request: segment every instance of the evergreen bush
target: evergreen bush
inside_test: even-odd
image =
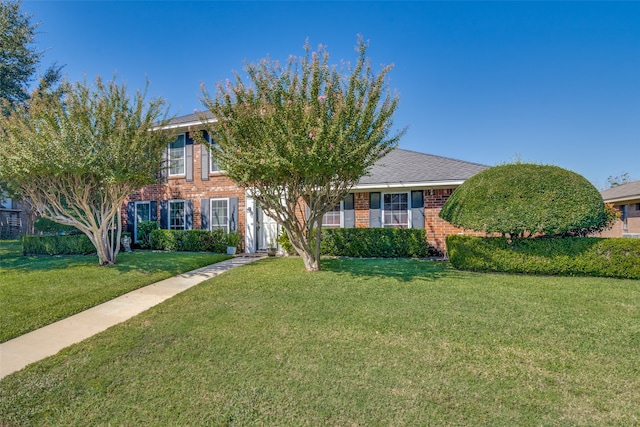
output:
[[[157,229],[150,232],[150,245],[152,250],[177,251],[205,252],[226,253],[227,242],[225,234],[223,230],[163,230]]]
[[[97,253],[95,247],[85,234],[75,234],[73,235],[46,235],[42,236],[34,235],[26,235],[22,237],[23,255],[85,255]]]

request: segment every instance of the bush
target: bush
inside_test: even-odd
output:
[[[51,220],[51,219],[40,217],[34,221],[34,227],[35,230],[45,234],[77,234],[81,233],[78,229],[72,226],[68,225],[64,225]]]
[[[150,237],[150,233],[154,230],[160,229],[157,221],[142,221],[136,224],[138,241],[139,246],[143,249],[151,249]]]
[[[379,257],[392,258],[425,257],[430,255],[430,250],[425,237],[425,231],[421,229],[365,228],[324,228],[322,232],[321,255],[355,257]],[[278,242],[285,251],[290,254],[296,254],[285,232],[279,237]]]
[[[23,255],[85,255],[97,253],[95,247],[85,234],[76,234],[74,235],[59,235],[37,236],[31,236],[27,235],[22,237]]]
[[[498,237],[479,237],[452,235],[447,237],[447,245],[450,262],[454,267],[462,270],[553,275],[569,275],[594,276],[633,279],[640,279],[640,239],[616,239],[577,237],[557,238],[542,237],[530,239],[509,239]]]
[[[150,232],[150,245],[152,250],[177,251],[206,252],[222,253],[226,253],[227,242],[225,234],[223,230],[159,230],[157,229]]]
[[[498,166],[487,169],[473,176],[456,189],[440,211],[440,217],[457,227],[491,233],[507,234],[512,237],[539,234],[552,235],[577,234],[600,230],[613,223],[605,207],[601,196],[597,189],[581,175],[556,166],[517,163]]]

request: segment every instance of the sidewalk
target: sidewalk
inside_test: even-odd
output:
[[[136,290],[57,322],[0,344],[0,379],[23,368],[27,365],[55,354],[64,348],[90,337],[130,318],[154,306],[179,293],[232,268],[250,263],[264,257],[260,255],[247,254],[172,277]]]

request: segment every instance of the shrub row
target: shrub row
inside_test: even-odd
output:
[[[593,276],[634,279],[640,279],[640,240],[632,239],[616,239],[577,237],[557,238],[542,237],[531,239],[515,239],[511,241],[501,237],[477,237],[452,235],[447,238],[447,246],[450,262],[456,268],[464,270],[553,275],[568,275]]]
[[[225,234],[223,230],[166,230],[155,229],[150,232],[150,245],[152,250],[177,251],[207,252],[225,253],[227,245]]]
[[[48,235],[44,236],[30,235],[26,235],[22,237],[23,254],[26,255],[86,255],[96,253],[96,249],[89,239],[85,234],[76,234],[74,235]]]
[[[364,228],[327,228],[322,230],[321,254],[331,256],[360,257],[381,257],[392,258],[425,257],[431,254],[425,235],[425,231],[421,229]],[[280,246],[290,254],[296,254],[285,233],[279,239]]]

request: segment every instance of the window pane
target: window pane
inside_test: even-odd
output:
[[[383,199],[384,221],[384,227],[401,228],[408,228],[408,193],[392,193],[390,194],[385,194]]]
[[[180,135],[175,141],[169,144],[169,151],[168,155],[169,163],[169,175],[185,174],[185,135]]]
[[[322,225],[328,227],[340,227],[340,204],[338,203],[332,210],[328,212],[323,216]]]
[[[222,229],[228,231],[228,199],[212,199],[211,202],[211,230]]]
[[[178,202],[170,202],[169,223],[169,229],[184,230],[185,228],[185,219],[184,204],[183,200]]]

